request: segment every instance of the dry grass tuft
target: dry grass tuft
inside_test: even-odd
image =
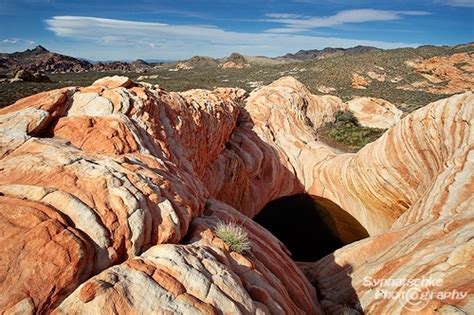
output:
[[[248,238],[248,235],[246,231],[243,227],[239,225],[234,222],[230,222],[218,221],[214,230],[217,236],[223,240],[233,251],[240,253],[251,249],[250,242]]]

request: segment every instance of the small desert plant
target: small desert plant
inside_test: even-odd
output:
[[[215,231],[216,235],[220,238],[234,251],[240,253],[251,248],[247,233],[243,227],[239,225],[234,222],[228,222],[218,221],[215,227]]]

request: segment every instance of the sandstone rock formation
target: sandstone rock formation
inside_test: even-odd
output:
[[[15,75],[14,79],[10,81],[15,82],[21,81],[32,82],[51,82],[51,80],[47,76],[40,72],[32,73],[29,71],[24,69],[20,69]]]
[[[107,77],[96,80],[92,85],[93,86],[99,86],[111,89],[120,87],[129,88],[133,86],[134,85],[132,81],[129,78],[121,76],[115,76],[111,77]]]
[[[356,89],[366,89],[369,83],[366,78],[365,78],[361,75],[357,73],[353,73],[352,76],[352,87]]]
[[[237,53],[232,53],[226,60],[222,65],[222,68],[227,69],[233,68],[238,69],[249,68],[251,67],[249,63],[247,61],[245,57]]]
[[[246,92],[237,89],[195,90],[180,94],[129,85],[127,78],[105,78],[86,88],[72,88],[47,92],[24,99],[0,111],[1,150],[0,183],[2,214],[2,255],[0,309],[10,312],[46,312],[54,310],[68,313],[118,310],[121,314],[133,310],[188,312],[194,311],[213,312],[234,310],[245,313],[314,313],[320,310],[314,290],[287,255],[282,244],[270,234],[230,207],[215,200],[208,201],[210,194],[200,179],[209,165],[217,158],[236,125],[240,110],[239,103]],[[255,251],[242,255],[234,253],[213,235],[212,227],[218,216],[246,224]],[[203,218],[191,224],[193,218],[202,217],[206,202],[212,203]],[[164,266],[163,261],[170,261],[169,267]],[[186,234],[190,241],[182,241]]]
[[[182,62],[178,63],[175,67],[175,68],[169,70],[171,71],[188,70],[194,69],[194,66],[188,64],[184,62]]]
[[[285,77],[248,95],[241,89],[190,90],[182,93],[168,92],[147,84],[135,83],[122,76],[98,80],[90,87],[74,87],[46,92],[23,99],[0,111],[0,223],[1,227],[0,310],[9,313],[151,313],[321,314],[326,312],[363,310],[373,314],[405,311],[412,301],[377,299],[378,284],[367,285],[363,278],[380,279],[393,277],[420,278],[432,276],[442,279],[442,285],[435,289],[466,291],[470,294],[462,299],[433,299],[419,309],[426,312],[462,310],[467,313],[472,312],[474,275],[465,271],[472,267],[473,177],[473,133],[472,128],[474,95],[470,92],[433,103],[407,116],[376,141],[355,154],[343,154],[318,141],[314,130],[332,120],[336,111],[347,107],[337,96],[313,96],[301,83],[290,77]],[[272,199],[305,192],[329,200],[349,212],[372,236],[344,247],[319,261],[301,266],[308,279],[291,259],[284,245],[268,232],[250,219]],[[235,221],[247,230],[252,249],[238,254],[216,236],[213,228],[218,220]],[[410,292],[409,285],[395,288],[400,293]]]
[[[382,99],[364,97],[360,97],[352,100],[347,103],[347,107],[354,115],[362,126],[385,129],[392,127],[401,119],[403,112],[394,105],[389,102]]]
[[[64,72],[79,72],[86,71],[92,68],[93,65],[87,61],[51,52],[39,45],[33,49],[28,49],[22,52],[17,52],[9,54],[0,54],[1,63],[5,70],[5,74],[10,77],[14,76],[19,71],[22,69],[32,73],[43,72],[51,73]]]
[[[237,69],[250,68],[250,65],[246,63],[244,64],[234,63],[236,62],[230,61],[226,61],[222,66],[223,69]]]
[[[130,63],[122,61],[100,62],[93,64],[89,70],[91,71],[104,72],[118,71],[123,72],[129,72],[144,73],[153,68],[153,65],[144,61],[144,60],[139,59]]]
[[[473,115],[474,95],[470,92],[433,103],[409,115],[374,143],[368,145],[355,155],[342,155],[331,158],[326,162],[315,167],[313,171],[322,180],[308,191],[335,201],[355,217],[374,236],[345,247],[317,262],[306,266],[306,273],[319,290],[321,303],[329,313],[357,301],[366,313],[438,313],[472,313],[474,296],[472,285],[474,278],[472,273],[473,247],[474,198],[472,193],[473,189]],[[437,279],[437,285],[429,284],[414,286],[405,281],[395,286],[378,282],[385,279],[417,279],[422,280]],[[400,298],[381,298],[380,293],[397,294]],[[430,298],[421,298],[422,294],[435,294]],[[447,296],[446,292],[464,294]],[[349,276],[351,280],[341,281]]]
[[[324,85],[319,85],[318,87],[317,85],[317,90],[321,93],[325,94],[329,94],[335,91],[336,91],[336,89],[332,87],[328,87]]]
[[[407,65],[411,67],[422,76],[426,80],[417,82],[409,86],[404,86],[403,89],[422,89],[432,93],[447,94],[459,93],[472,90],[474,83],[474,53],[458,53],[446,56],[438,56],[423,60],[416,60],[408,61]]]

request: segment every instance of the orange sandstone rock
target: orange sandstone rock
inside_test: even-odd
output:
[[[238,63],[231,61],[229,61],[222,64],[222,68],[225,69],[239,69],[250,68],[250,64],[246,63]]]
[[[446,56],[437,56],[423,60],[413,60],[406,62],[408,66],[412,67],[415,71],[421,75],[425,80],[401,88],[412,90],[419,88],[432,93],[447,94],[459,93],[467,91],[471,91],[474,85],[474,78],[472,74],[474,71],[474,54],[470,52],[468,53],[459,53]]]
[[[113,76],[111,77],[107,77],[96,80],[92,85],[95,86],[99,86],[109,88],[115,88],[120,87],[129,88],[133,86],[133,82],[127,77],[123,76]]]
[[[389,102],[382,99],[363,97],[359,97],[348,102],[348,109],[355,114],[354,115],[362,126],[385,129],[392,127],[401,119],[403,112],[394,105]]]
[[[361,75],[357,73],[353,73],[352,76],[352,87],[356,89],[366,89],[369,83],[366,78],[365,78]]]
[[[57,212],[56,208],[39,203],[13,197],[0,196],[0,225],[2,232],[0,239],[1,244],[0,285],[0,309],[7,313],[16,311],[28,313],[44,312],[56,305],[78,285],[92,275],[93,249],[86,234],[68,224],[67,217]]]
[[[56,90],[24,99],[0,111],[0,214],[2,259],[0,265],[0,309],[5,312],[115,313],[271,313],[320,314],[324,312],[360,310],[377,313],[403,312],[410,301],[379,300],[376,296],[377,284],[368,286],[364,278],[381,279],[389,277],[423,278],[434,275],[444,281],[439,289],[465,291],[469,294],[460,300],[430,300],[421,310],[426,312],[462,310],[468,313],[472,310],[472,273],[467,272],[472,264],[473,147],[472,126],[474,95],[469,92],[430,104],[399,121],[380,138],[355,154],[344,154],[318,141],[317,128],[334,119],[335,111],[349,107],[335,96],[313,96],[301,83],[288,76],[246,95],[241,89],[193,90],[181,93],[167,92],[151,85],[129,82],[128,78],[103,78],[92,88]],[[358,220],[372,237],[349,245],[318,261],[302,266],[308,280],[291,259],[287,250],[275,237],[250,219],[272,199],[304,192],[331,201]],[[236,254],[212,231],[218,219],[236,221],[248,231],[252,250]],[[380,121],[378,111],[362,107],[368,121]],[[396,289],[405,295],[411,288],[404,286]]]
[[[231,273],[230,261],[220,261],[224,256],[232,257],[227,247],[216,257],[214,245],[172,245],[183,241],[193,219],[202,215],[209,192],[201,180],[207,168],[219,157],[237,124],[245,92],[238,89],[194,90],[182,93],[170,93],[145,86],[127,88],[128,84],[109,84],[117,78],[100,80],[101,89],[61,90],[20,101],[0,114],[0,138],[2,145],[0,164],[0,196],[16,202],[2,202],[2,221],[6,233],[0,244],[7,251],[2,257],[2,273],[5,279],[0,296],[0,310],[12,312],[49,312],[53,310],[70,313],[103,311],[109,307],[121,313],[158,310],[217,312],[236,310],[247,312],[290,309],[300,312],[316,313],[318,309],[314,289],[284,252],[277,254],[275,266],[286,266],[267,270],[265,278],[259,277],[254,287],[260,284],[269,295],[278,282],[266,278],[278,279],[289,270],[288,288],[280,286],[278,297],[261,302],[258,295],[252,297],[239,278]],[[237,255],[236,260],[248,266],[257,265],[269,267],[269,261],[261,257],[251,262]],[[260,235],[281,250],[281,244],[262,228],[255,225]],[[35,224],[46,227],[48,232],[22,232],[14,224],[24,229],[35,229]],[[48,215],[35,220],[37,208]],[[194,277],[187,279],[187,268],[194,268]],[[34,280],[26,270],[43,275]],[[45,254],[36,255],[36,249],[46,247]],[[163,269],[162,259],[169,261],[169,269]],[[21,217],[17,212],[21,206],[27,210]],[[135,287],[132,282],[147,276],[150,282],[138,280]],[[136,299],[134,303],[127,299],[131,293]],[[153,291],[157,299],[148,298]],[[40,220],[53,224],[51,228]],[[26,290],[31,284],[35,290]],[[146,288],[154,283],[155,289]]]

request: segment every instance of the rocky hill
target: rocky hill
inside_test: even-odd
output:
[[[67,56],[51,52],[41,46],[37,46],[36,48],[27,50],[23,52],[18,52],[10,54],[0,54],[0,59],[1,71],[0,75],[5,77],[9,76],[13,76],[20,70],[26,70],[32,72],[37,72],[41,71],[50,73],[61,72],[81,72],[91,70],[93,66],[90,62]]]
[[[336,48],[328,47],[321,50],[316,49],[312,50],[300,50],[294,54],[290,53],[280,57],[281,58],[293,60],[314,60],[338,56],[354,55],[363,54],[374,51],[380,51],[383,50],[375,47],[367,46],[355,46],[347,49],[343,48]]]
[[[245,57],[238,53],[232,53],[229,57],[224,59],[222,64],[221,65],[224,69],[233,68],[237,69],[248,68],[250,67],[250,65]]]
[[[51,52],[40,45],[33,49],[29,49],[23,52],[17,52],[9,54],[4,53],[0,54],[0,77],[14,77],[17,72],[21,70],[27,71],[32,73],[43,72],[52,74],[59,73],[78,73],[90,71],[103,72],[112,72],[116,71],[127,72],[145,72],[153,68],[154,66],[140,59],[130,63],[120,61],[92,63],[88,61]]]
[[[28,314],[167,313],[312,314],[473,313],[472,273],[474,216],[472,209],[474,94],[468,91],[427,105],[399,120],[379,139],[354,154],[343,154],[318,140],[314,130],[335,119],[336,113],[348,106],[365,113],[364,123],[370,123],[370,107],[344,103],[339,97],[314,95],[301,83],[290,76],[282,78],[249,94],[238,88],[195,89],[179,93],[167,91],[147,83],[136,83],[125,77],[107,77],[87,87],[70,87],[33,95],[0,110],[0,248],[2,260],[0,268],[0,312]],[[311,196],[340,245],[319,261],[294,262],[287,244],[281,243],[271,232],[252,220],[269,202],[302,194]],[[232,239],[218,232],[219,222],[238,224],[249,245],[245,250],[236,251]],[[313,229],[288,229],[285,223],[282,230],[296,238],[306,251],[317,250],[318,245],[306,242]],[[400,284],[394,287],[384,284],[383,279],[434,279],[436,286]],[[427,298],[411,292],[461,292],[464,296]],[[300,216],[303,209],[288,208],[272,219],[287,222],[289,217]],[[378,291],[403,297],[398,299],[380,298]],[[378,106],[392,108],[379,100],[370,100]],[[356,231],[348,221],[361,225]],[[328,234],[316,239],[326,243]]]
[[[249,68],[250,66],[248,62],[245,57],[238,53],[232,53],[229,57],[218,59],[213,58],[204,56],[194,56],[190,59],[178,62],[172,70],[178,71],[181,70],[204,69],[220,67],[224,69],[232,68],[237,69]]]
[[[193,57],[187,60],[177,63],[175,69],[178,70],[188,70],[196,68],[197,69],[202,68],[213,67],[217,67],[219,64],[218,60],[210,57],[204,56],[193,56]]]
[[[446,56],[437,56],[427,59],[420,58],[407,61],[406,64],[420,74],[423,79],[412,83],[411,85],[403,86],[402,89],[413,90],[422,89],[437,94],[445,94],[471,90],[474,86],[474,51],[458,53]]]
[[[141,59],[137,59],[137,60],[130,63],[126,62],[119,61],[105,62],[99,62],[94,64],[90,70],[90,71],[103,72],[128,72],[143,73],[147,72],[155,66]]]

